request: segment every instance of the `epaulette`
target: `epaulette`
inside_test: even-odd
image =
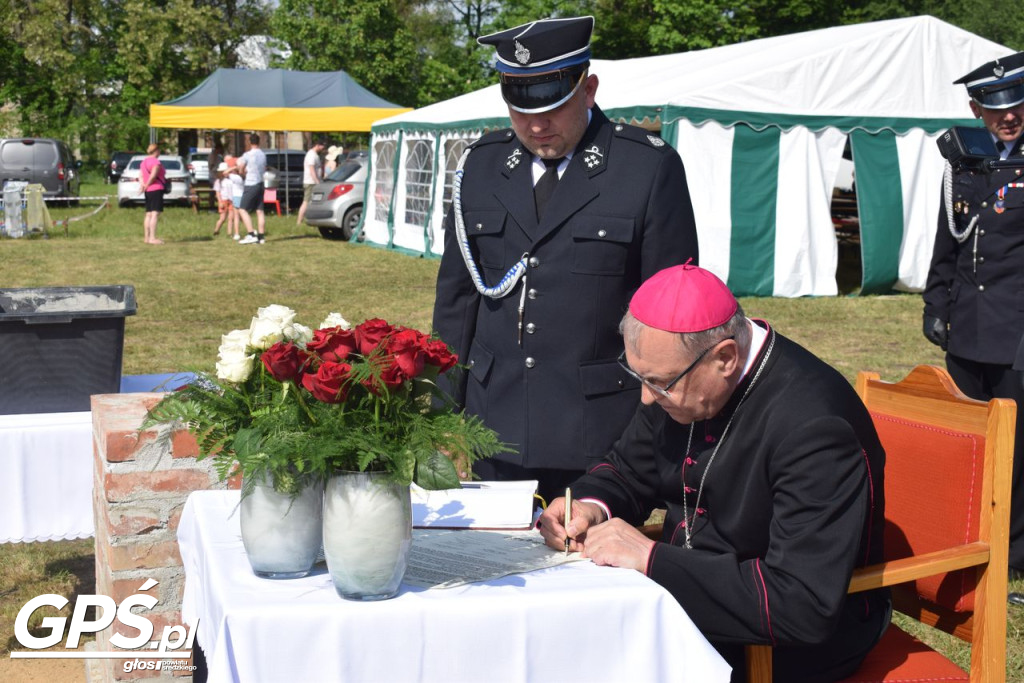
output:
[[[511,128],[501,129],[490,132],[484,135],[471,144],[470,147],[474,149],[487,144],[500,143],[507,142],[515,138],[515,134]]]
[[[623,138],[643,145],[647,147],[657,149],[664,152],[673,148],[663,139],[657,135],[640,127],[619,123],[613,123],[614,135],[619,138]]]

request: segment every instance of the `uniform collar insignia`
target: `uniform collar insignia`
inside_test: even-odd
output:
[[[665,145],[665,141],[661,138],[653,135],[648,134],[647,138],[651,144],[655,147],[661,147]]]
[[[604,164],[603,153],[596,143],[583,151],[583,160],[589,170],[592,170]]]
[[[526,64],[530,61],[531,52],[517,40],[515,42],[515,51],[514,53],[517,61],[521,64]]]
[[[515,168],[519,165],[522,160],[522,153],[521,149],[517,148],[507,157],[505,164],[509,171],[516,169]]]

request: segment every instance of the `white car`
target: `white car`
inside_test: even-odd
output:
[[[163,166],[167,177],[171,182],[171,192],[164,196],[165,203],[175,202],[187,205],[189,203],[191,182],[189,174],[181,157],[174,155],[161,155],[157,158]],[[141,190],[139,179],[141,163],[147,155],[137,155],[132,157],[119,179],[117,191],[119,206],[124,207],[131,203],[140,204],[145,204],[145,197]]]

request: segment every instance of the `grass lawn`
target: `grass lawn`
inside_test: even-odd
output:
[[[190,370],[212,370],[220,335],[247,326],[257,307],[278,303],[294,308],[301,322],[316,326],[327,312],[337,311],[354,323],[373,316],[428,330],[438,263],[366,246],[322,240],[314,228],[295,225],[294,216],[268,216],[266,245],[241,246],[222,235],[212,237],[216,214],[171,207],[161,217],[157,235],[167,242],[161,246],[144,245],[141,208],[118,208],[114,207],[69,225],[66,238],[62,229],[51,230],[48,240],[40,236],[17,240],[0,240],[0,287],[132,284],[135,288],[139,312],[126,320],[124,374],[143,374]],[[921,337],[921,296],[897,293],[885,296],[790,299],[742,299],[747,315],[769,319],[780,332],[796,340],[839,369],[852,382],[859,369],[875,370],[888,380],[899,379],[918,363],[942,364],[941,352]],[[86,541],[0,546],[0,656],[18,645],[13,637],[13,622],[19,608],[30,598],[47,591],[68,595],[92,592],[92,540]],[[1007,681],[1024,681],[1024,609],[1010,607]],[[965,647],[938,634],[938,644],[964,664],[969,660]],[[50,210],[56,219],[88,213],[96,205],[85,203],[77,208]],[[113,194],[113,186],[83,185],[82,195]],[[1013,586],[1024,591],[1024,581]]]

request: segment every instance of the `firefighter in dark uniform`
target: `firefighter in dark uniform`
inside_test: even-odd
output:
[[[959,388],[970,397],[985,400],[995,397],[1015,399],[1018,408],[1011,508],[1010,573],[1024,571],[1024,389],[1022,385],[1024,362],[1014,362],[1024,335],[1024,167],[991,170],[964,168],[957,171],[947,167],[935,246],[924,295],[924,336],[945,350],[948,370]],[[1003,159],[1024,160],[1021,135],[1024,130],[1024,52],[987,63],[955,82],[966,84],[972,112],[983,121]],[[1024,594],[1010,593],[1010,603],[1024,605]]]
[[[479,43],[495,46],[502,91],[513,127],[489,133],[470,146],[455,175],[452,208],[445,220],[445,247],[437,282],[433,327],[455,351],[467,369],[449,390],[468,413],[476,414],[514,450],[475,464],[474,473],[486,480],[539,479],[539,492],[547,501],[583,472],[589,458],[603,458],[630,418],[639,395],[639,385],[615,361],[624,348],[616,327],[631,295],[644,279],[666,266],[698,260],[697,235],[683,165],[677,153],[659,137],[637,127],[611,123],[594,102],[599,79],[588,71],[593,17],[541,20],[480,38]]]

